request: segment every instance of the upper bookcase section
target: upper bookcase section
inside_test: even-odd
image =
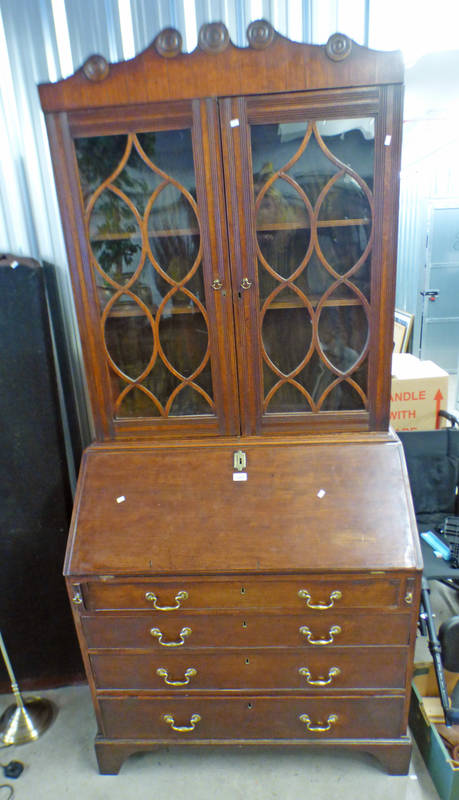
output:
[[[179,32],[171,28],[162,31],[148,48],[129,61],[110,64],[101,55],[91,55],[74,75],[55,84],[42,84],[39,89],[44,112],[95,108],[113,105],[152,103],[156,101],[189,99],[197,97],[232,96],[289,91],[301,91],[333,87],[339,88],[401,83],[403,79],[402,54],[373,51],[359,45],[343,34],[333,34],[325,45],[312,45],[293,42],[278,34],[266,20],[251,22],[247,30],[248,48],[238,48],[231,43],[228,32],[223,23],[209,23],[200,28],[198,46],[191,54],[182,54],[182,39]]]
[[[164,30],[147,50],[128,62],[110,65],[100,56],[92,56],[73,77],[39,89],[47,124],[97,439],[278,433],[386,430],[389,410],[402,108],[402,64],[399,54],[373,52],[336,33],[324,46],[294,43],[277,34],[266,21],[248,26],[248,48],[235,48],[221,22],[203,26],[195,53],[182,54],[178,31]]]

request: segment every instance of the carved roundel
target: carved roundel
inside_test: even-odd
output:
[[[213,53],[219,53],[225,50],[229,43],[229,35],[228,31],[223,23],[219,22],[220,23],[209,23],[202,26],[199,32],[199,47],[206,52]]]
[[[173,28],[166,28],[158,34],[153,43],[157,53],[161,56],[167,58],[173,58],[180,54],[182,50],[182,37],[179,31]]]
[[[274,29],[270,23],[265,20],[257,20],[250,23],[247,30],[247,37],[251,48],[260,50],[264,49],[270,45],[274,37]]]
[[[106,59],[101,55],[91,55],[86,61],[83,66],[83,73],[87,79],[95,82],[103,80],[108,76],[109,70],[109,65]]]
[[[338,61],[344,60],[350,54],[352,47],[352,42],[350,38],[343,34],[336,33],[330,37],[326,45],[326,54],[331,60]]]

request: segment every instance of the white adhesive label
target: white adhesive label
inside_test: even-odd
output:
[[[247,481],[248,476],[247,473],[240,472],[236,472],[234,473],[233,474],[233,481]]]
[[[317,494],[317,496],[320,500],[321,499],[325,496],[326,492],[324,489],[320,489]]]
[[[391,142],[391,135],[389,134],[385,136],[384,145],[386,146],[390,146]]]
[[[230,121],[230,125],[232,128],[237,127],[240,125],[239,119],[235,118],[231,120]]]
[[[116,498],[116,502],[119,504],[125,501],[127,499],[123,495]]]

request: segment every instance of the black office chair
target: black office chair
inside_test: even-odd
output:
[[[447,412],[439,412],[450,423],[450,427],[432,431],[398,432],[404,448],[419,533],[432,531],[442,545],[447,547],[451,555],[449,561],[437,556],[438,551],[421,538],[421,546],[424,562],[419,623],[421,633],[427,636],[447,726],[459,723],[459,680],[449,699],[444,673],[444,669],[459,673],[459,614],[452,616],[443,623],[437,633],[430,600],[430,581],[438,580],[454,592],[459,592],[459,420]]]

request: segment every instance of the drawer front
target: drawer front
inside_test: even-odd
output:
[[[311,741],[325,739],[343,739],[396,738],[406,733],[403,727],[404,696],[332,697],[323,695],[319,697],[247,697],[243,698],[195,697],[165,697],[157,698],[119,697],[98,697],[104,734],[106,738],[146,739],[161,742],[176,741],[189,742],[207,740],[229,741],[260,740],[265,742],[282,739]]]
[[[106,613],[80,616],[88,648],[128,648],[149,649],[160,652],[175,646],[183,650],[215,647],[234,648],[261,647],[315,647],[320,649],[346,645],[408,645],[411,626],[411,615],[398,613],[384,616],[379,613],[336,612],[322,616],[312,611],[306,611],[299,614],[265,614],[247,613],[183,614],[165,613],[160,617],[150,612],[119,614]],[[180,634],[186,628],[186,635]]]
[[[192,581],[188,579],[178,582],[145,581],[124,583],[120,582],[88,582],[82,586],[84,607],[89,610],[132,609],[151,610],[159,616],[172,611],[185,613],[195,609],[275,609],[310,610],[322,614],[346,608],[397,607],[400,603],[401,586],[398,577],[361,576],[352,577],[339,575],[331,578],[303,577],[292,579],[256,579],[252,577],[220,581]]]
[[[324,653],[309,648],[279,652],[249,650],[245,652],[225,651],[149,654],[92,654],[90,658],[97,690],[127,690],[170,691],[171,686],[175,691],[206,690],[295,690],[302,689],[316,693],[327,689],[405,689],[408,648],[371,647],[366,649],[340,648]]]

